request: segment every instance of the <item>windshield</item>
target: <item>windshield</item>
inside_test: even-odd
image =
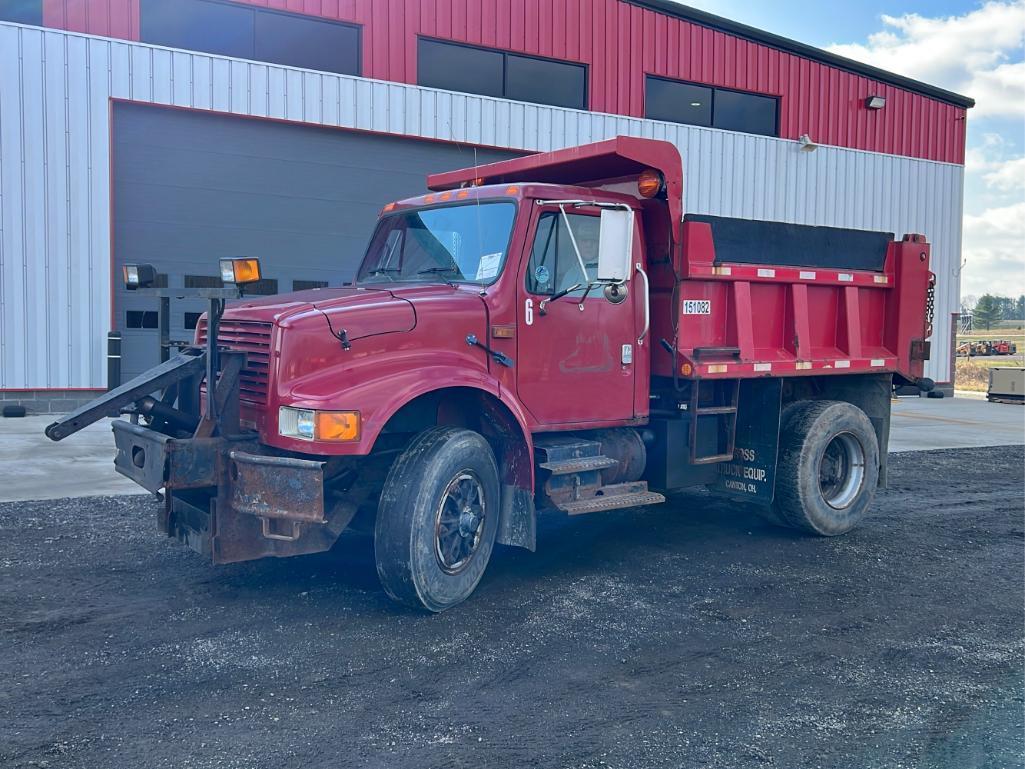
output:
[[[506,258],[516,207],[512,202],[462,204],[435,208],[403,211],[383,218],[379,223],[357,276],[356,284],[425,281],[467,282],[490,284],[499,276]]]

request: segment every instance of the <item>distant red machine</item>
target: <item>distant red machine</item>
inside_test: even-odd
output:
[[[885,477],[892,385],[933,386],[923,375],[931,330],[930,247],[923,236],[889,234],[684,214],[682,164],[676,148],[666,142],[620,137],[609,141],[430,176],[426,194],[386,206],[353,285],[220,305],[199,325],[195,347],[47,429],[58,440],[117,407],[126,407],[138,423],[114,422],[118,470],[151,490],[166,490],[159,526],[220,562],[325,551],[347,526],[374,531],[378,573],[387,592],[400,601],[438,612],[467,598],[481,577],[495,542],[534,549],[538,513],[578,514],[659,503],[667,491],[698,485],[755,503],[775,522],[823,535],[838,535],[857,525]]]

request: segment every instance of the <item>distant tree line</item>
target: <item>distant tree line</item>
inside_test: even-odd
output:
[[[970,309],[973,315],[973,323],[975,327],[989,330],[1000,321],[1025,321],[1025,295],[1021,295],[1016,298],[987,294],[978,297],[970,296],[963,297],[962,305],[965,309]]]

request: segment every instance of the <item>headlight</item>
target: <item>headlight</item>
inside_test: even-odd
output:
[[[349,442],[359,440],[361,429],[360,413],[355,411],[320,411],[287,407],[280,407],[279,412],[279,435],[306,440]]]

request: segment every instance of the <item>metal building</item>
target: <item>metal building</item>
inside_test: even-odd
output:
[[[106,336],[112,330],[124,334],[123,373],[131,376],[157,360],[155,307],[120,289],[120,262],[155,263],[170,286],[216,282],[216,258],[244,253],[262,258],[267,293],[342,281],[351,277],[379,209],[385,202],[422,191],[424,174],[532,151],[549,150],[624,134],[667,139],[680,147],[684,162],[688,212],[928,235],[938,281],[930,377],[950,384],[953,340],[950,320],[958,310],[965,120],[971,99],[663,0],[0,0],[0,399],[22,401],[35,410],[60,410],[106,384]],[[190,338],[200,308],[181,303],[171,314],[171,337]]]

